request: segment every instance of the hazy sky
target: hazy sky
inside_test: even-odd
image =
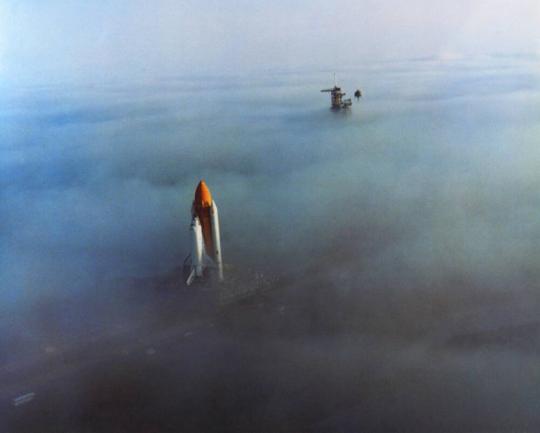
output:
[[[112,1],[7,1],[0,4],[0,76],[3,80],[34,81],[136,77],[141,74],[162,75],[196,72],[238,72],[271,68],[282,69],[304,67],[334,68],[334,63],[352,65],[374,60],[434,56],[443,58],[482,54],[538,54],[540,47],[540,3],[535,0],[460,0],[448,1],[414,0],[404,2],[396,0],[339,0],[333,1],[311,0],[284,1],[238,0],[158,0],[150,2],[118,0]]]

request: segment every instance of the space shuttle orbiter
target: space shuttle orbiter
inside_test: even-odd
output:
[[[189,273],[186,283],[189,287],[195,279],[202,279],[208,277],[211,273],[216,272],[219,281],[223,281],[223,269],[218,208],[205,182],[202,179],[197,186],[191,211],[192,215],[192,220],[190,228],[192,243],[190,256],[186,260],[187,269]]]

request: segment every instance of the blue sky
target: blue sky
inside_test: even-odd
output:
[[[396,0],[376,1],[371,0],[255,1],[240,0],[228,1],[181,1],[159,0],[151,2],[118,0],[114,1],[8,1],[0,4],[0,77],[4,80],[28,81],[97,80],[108,78],[127,78],[146,74],[157,75],[209,72],[240,73],[253,70],[299,68],[333,68],[336,64],[355,65],[378,60],[430,57],[443,59],[488,54],[538,54],[540,47],[540,7],[537,1],[469,0],[444,1],[416,0],[405,2]]]

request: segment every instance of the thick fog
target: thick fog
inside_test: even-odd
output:
[[[540,424],[538,352],[540,347],[539,260],[540,108],[539,64],[536,58],[481,57],[474,60],[384,62],[338,71],[339,84],[351,94],[359,86],[365,94],[348,112],[331,112],[327,95],[318,91],[333,84],[331,71],[227,76],[174,76],[153,80],[103,83],[90,86],[44,86],[4,91],[0,114],[1,171],[0,292],[0,364],[27,363],[55,347],[84,346],[87,336],[110,331],[112,326],[137,326],[151,346],[156,330],[145,325],[144,307],[182,292],[181,284],[158,289],[158,282],[177,268],[189,251],[190,204],[197,181],[205,178],[220,209],[224,258],[233,276],[261,273],[276,283],[268,301],[253,309],[224,311],[208,333],[191,339],[181,356],[163,355],[88,370],[63,395],[77,395],[67,403],[59,395],[51,399],[49,410],[32,412],[29,419],[44,420],[51,430],[68,428],[74,431],[442,431],[453,432],[536,431]],[[11,431],[32,431],[13,412],[1,410]],[[160,324],[159,333],[177,325]]]

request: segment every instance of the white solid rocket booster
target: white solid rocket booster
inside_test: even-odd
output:
[[[214,246],[214,260],[217,267],[219,280],[222,281],[224,277],[223,276],[223,266],[221,252],[220,230],[219,219],[219,215],[218,208],[214,200],[210,209],[211,217],[212,231],[212,235]]]
[[[187,281],[187,285],[190,285],[195,277],[203,277],[203,259],[204,249],[201,225],[198,217],[193,217],[190,229],[191,233],[192,243],[191,255],[192,271],[189,276]]]

